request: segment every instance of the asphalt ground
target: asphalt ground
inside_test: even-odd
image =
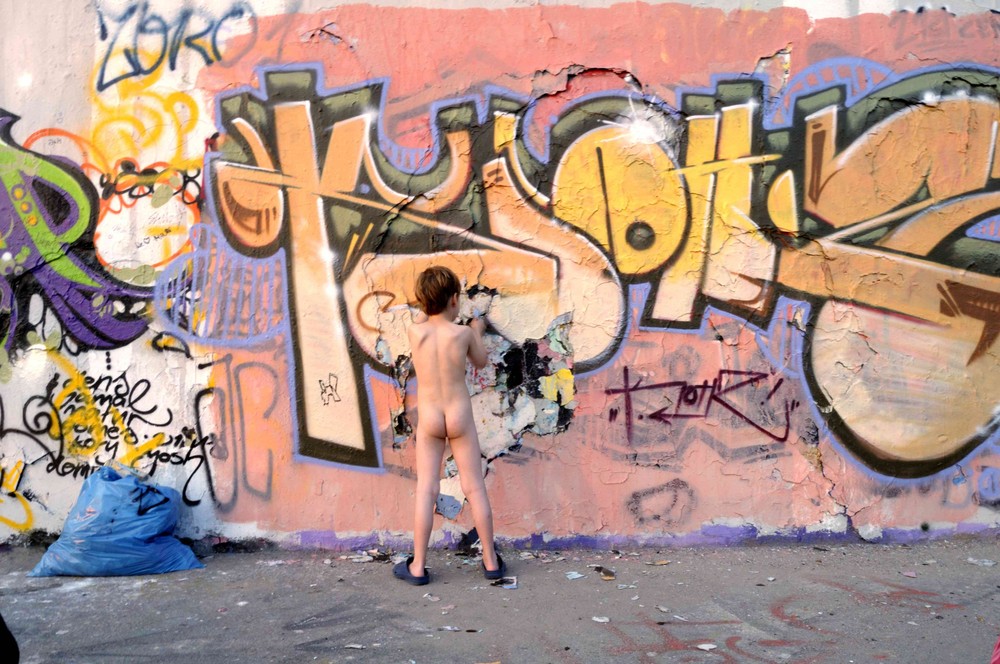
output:
[[[410,586],[392,577],[392,564],[345,552],[271,550],[205,556],[205,569],[151,576],[90,578],[25,576],[41,558],[43,548],[6,546],[0,549],[0,612],[19,642],[22,663],[400,662],[513,663],[647,662],[914,663],[987,663],[1000,631],[1000,564],[1000,540],[992,536],[901,545],[788,543],[721,548],[548,551],[502,551],[517,588],[493,586],[483,578],[477,558],[454,551],[433,551],[429,560],[432,582],[425,587]]]

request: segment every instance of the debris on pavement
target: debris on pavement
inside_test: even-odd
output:
[[[669,607],[659,605],[655,608],[661,612],[665,613],[669,613],[670,611]]]
[[[390,562],[396,559],[400,554],[393,554],[391,550],[377,548],[366,550],[359,550],[353,555],[340,555],[339,560],[347,560],[354,563]],[[403,556],[404,561],[407,557]]]
[[[379,548],[374,548],[366,551],[367,555],[373,558],[374,562],[390,562],[393,555],[391,550]]]
[[[967,562],[980,566],[987,567],[992,567],[997,565],[997,562],[989,559],[977,559],[970,557],[967,558]]]
[[[503,577],[500,579],[494,581],[489,585],[496,587],[500,587],[504,589],[517,589],[518,585],[517,578],[516,576],[510,576],[506,577]]]
[[[915,571],[907,570],[905,571],[901,571],[900,573],[904,576],[910,578],[917,578],[917,574]]]
[[[348,556],[344,557],[351,562],[356,563],[366,563],[374,561],[374,557],[366,554],[360,555]]]
[[[585,575],[575,571],[565,572],[566,579],[570,580],[574,580],[583,578],[587,575]]]
[[[717,649],[717,645],[709,643],[705,643],[695,646],[699,649],[708,652]]]
[[[602,623],[607,623],[611,622],[609,617],[601,616],[596,616],[592,617],[593,622]]]
[[[461,628],[455,626],[445,625],[446,626],[439,627],[437,631],[457,632],[462,631]]]
[[[612,569],[597,565],[599,566],[594,566],[595,571],[601,575],[601,579],[607,581],[616,580],[616,572]]]
[[[366,646],[361,644],[348,644],[343,647],[346,649],[356,649],[361,650],[366,649]]]
[[[427,599],[431,602],[436,602],[440,601],[440,597],[434,595],[430,593],[425,593],[422,597]]]
[[[664,566],[669,564],[672,562],[669,560],[659,560],[655,561],[649,562],[644,563],[649,566]]]

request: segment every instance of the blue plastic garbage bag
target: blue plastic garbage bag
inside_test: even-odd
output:
[[[190,549],[172,535],[179,516],[180,494],[173,489],[145,483],[130,474],[123,475],[106,466],[99,469],[85,480],[77,501],[67,518],[59,538],[49,548],[28,576],[108,576],[164,573],[203,567]]]

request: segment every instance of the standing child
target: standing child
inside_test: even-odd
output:
[[[465,379],[467,358],[477,369],[486,366],[487,356],[482,340],[485,325],[481,319],[473,319],[466,327],[453,322],[458,314],[461,285],[455,274],[446,267],[434,266],[419,274],[416,286],[416,298],[427,319],[408,328],[413,367],[418,378],[416,438],[416,468],[417,480],[414,533],[414,555],[394,567],[394,576],[414,585],[424,585],[430,581],[425,562],[439,490],[440,474],[446,440],[457,465],[462,489],[471,507],[474,522],[481,539],[483,552],[482,568],[486,579],[500,579],[507,569],[494,547],[492,512],[482,473],[480,448],[469,394]]]

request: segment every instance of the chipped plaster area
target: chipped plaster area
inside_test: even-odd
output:
[[[783,48],[770,55],[760,57],[754,69],[754,74],[764,77],[766,81],[765,95],[770,99],[779,99],[787,90],[788,83],[791,77],[791,69],[793,50],[793,44],[789,43]]]

